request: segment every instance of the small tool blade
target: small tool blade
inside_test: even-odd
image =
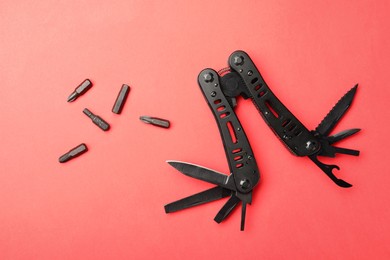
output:
[[[221,223],[232,211],[237,205],[241,200],[233,194],[230,198],[221,209],[217,214],[215,218],[214,219],[217,223]]]
[[[246,203],[243,202],[242,204],[242,208],[241,221],[241,226],[240,230],[243,231],[244,231],[245,226],[246,210]]]
[[[170,213],[174,212],[202,204],[213,201],[230,196],[232,192],[231,191],[218,186],[207,190],[193,195],[174,202],[168,204],[164,207],[166,213]]]
[[[169,164],[182,173],[193,178],[208,182],[232,190],[236,190],[232,179],[231,182],[229,176],[201,166],[184,162],[176,161],[167,161]]]
[[[315,130],[318,133],[324,136],[328,136],[329,134],[339,121],[341,118],[343,116],[350,106],[354,97],[355,96],[358,85],[356,84],[353,88],[348,91],[336,104],[332,109],[317,127]]]
[[[360,151],[352,149],[343,148],[339,147],[333,147],[335,151],[335,153],[345,154],[355,156],[359,156],[360,152]]]
[[[332,144],[335,143],[344,139],[360,131],[362,129],[358,129],[357,128],[353,129],[345,130],[341,132],[331,136],[327,137],[327,139],[331,145]]]

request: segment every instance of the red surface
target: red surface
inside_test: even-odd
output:
[[[390,259],[389,198],[389,87],[390,5],[387,1],[272,1],[116,1],[1,1],[0,6],[0,111],[1,115],[0,184],[0,259]],[[361,150],[361,157],[341,156],[325,161],[340,165],[337,175],[355,185],[349,189],[337,188],[309,159],[292,156],[270,131],[250,101],[239,100],[238,114],[253,148],[262,174],[261,184],[256,188],[252,205],[247,208],[246,232],[239,232],[240,212],[236,211],[227,221],[219,225],[212,220],[223,204],[222,200],[169,215],[164,213],[163,205],[212,186],[180,174],[164,162],[169,159],[191,162],[224,172],[228,170],[216,123],[197,85],[198,72],[207,67],[218,69],[226,66],[228,57],[236,48],[248,52],[273,91],[308,128],[313,129],[334,105],[356,82],[360,85],[352,107],[336,130],[358,127],[363,128],[359,134],[343,142],[342,146]],[[131,85],[131,92],[121,115],[112,114],[111,109],[122,83]],[[58,163],[59,156],[84,141],[90,150],[80,157],[65,164]],[[84,78],[90,78],[95,85],[89,92],[72,103],[65,102],[68,96]],[[86,107],[111,123],[111,130],[103,133],[81,113]],[[171,119],[172,127],[168,130],[144,124],[137,118],[143,114]]]

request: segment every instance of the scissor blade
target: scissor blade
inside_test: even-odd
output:
[[[170,213],[174,212],[188,208],[206,203],[230,196],[232,192],[231,191],[218,186],[182,199],[168,204],[164,207],[166,213]]]
[[[217,223],[221,223],[232,211],[237,205],[241,200],[233,194],[231,197],[225,204],[217,214],[215,218],[214,219]]]
[[[218,185],[224,188],[230,189],[231,190],[235,190],[235,186],[234,185],[233,180],[229,181],[229,176],[198,165],[177,161],[167,161],[169,164],[182,173],[188,176],[201,180],[214,184]]]
[[[342,140],[360,131],[362,129],[358,129],[357,128],[353,129],[349,129],[328,137],[327,138],[330,144],[332,144]]]
[[[336,104],[332,109],[317,127],[315,130],[318,133],[324,136],[328,136],[329,134],[336,125],[340,120],[342,116],[343,116],[350,106],[354,97],[355,96],[358,85],[356,84],[353,88],[348,91]]]

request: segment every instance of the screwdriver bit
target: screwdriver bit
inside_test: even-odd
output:
[[[94,114],[89,110],[86,107],[83,111],[83,113],[89,117],[95,125],[96,125],[101,129],[104,131],[105,131],[109,130],[110,126],[109,124],[100,117]]]
[[[70,102],[72,102],[89,90],[92,86],[92,82],[88,79],[86,79],[75,89],[73,93],[69,96],[67,101]]]
[[[165,128],[169,128],[170,126],[170,122],[167,120],[159,118],[147,116],[142,116],[141,115],[140,120],[146,123],[161,127]]]
[[[129,85],[123,84],[115,102],[114,107],[113,105],[112,111],[113,113],[120,114],[123,108],[125,102],[129,93],[130,89]]]
[[[60,157],[59,160],[60,163],[64,163],[74,158],[75,158],[88,151],[88,150],[87,146],[83,143],[72,149],[71,150]]]

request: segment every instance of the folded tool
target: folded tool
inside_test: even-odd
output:
[[[222,222],[240,202],[242,203],[241,220],[241,230],[244,230],[245,221],[246,205],[252,203],[252,191],[259,181],[260,177],[258,167],[248,140],[242,127],[232,107],[222,91],[220,79],[217,72],[207,69],[201,72],[198,78],[198,82],[210,108],[211,108],[219,128],[231,174],[227,175],[220,173],[204,167],[188,163],[176,161],[168,161],[169,164],[184,174],[191,177],[217,185],[215,187],[166,205],[165,208],[166,214],[187,208],[231,196],[218,213],[214,219],[218,223]]]
[[[231,174],[225,175],[197,165],[175,161],[167,162],[185,175],[217,185],[216,187],[169,204],[165,206],[166,213],[174,212],[180,210],[229,196],[231,197],[218,213],[215,219],[218,223],[225,219],[238,204],[242,202],[241,230],[244,229],[246,205],[251,203],[253,189],[260,179],[259,171],[249,143],[233,109],[237,106],[236,97],[241,96],[245,99],[250,98],[268,125],[289,150],[296,156],[307,156],[312,161],[338,186],[346,188],[353,186],[343,180],[336,177],[333,173],[333,169],[339,169],[338,165],[329,165],[321,162],[317,156],[334,157],[337,153],[358,156],[360,151],[335,146],[336,143],[360,131],[360,129],[349,129],[333,135],[329,135],[339,121],[349,108],[357,91],[357,85],[348,91],[336,104],[314,130],[310,131],[288,110],[272,92],[249,56],[243,51],[235,51],[230,56],[228,62],[230,66],[217,72],[212,69],[205,69],[199,74],[198,82],[205,97],[216,119],[222,138]]]

